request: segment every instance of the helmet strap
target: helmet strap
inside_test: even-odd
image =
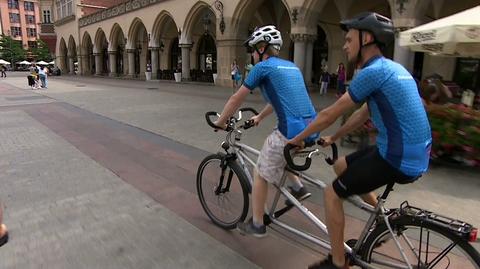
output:
[[[362,55],[361,52],[363,48],[378,43],[375,40],[365,44],[363,44],[363,38],[362,40],[363,32],[362,30],[359,30],[359,49],[357,55],[357,59],[356,64],[358,65],[360,63]]]
[[[258,49],[256,45],[254,47],[255,51],[259,54],[259,62],[263,61],[263,57],[267,50],[270,45],[270,44],[267,43],[267,44],[264,48],[263,52],[261,53]]]

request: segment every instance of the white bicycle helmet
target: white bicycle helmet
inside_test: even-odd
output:
[[[280,31],[277,30],[275,26],[271,25],[267,25],[259,28],[256,28],[250,37],[246,40],[244,44],[250,46],[248,47],[253,47],[258,43],[263,41],[264,42],[273,46],[275,49],[280,50],[281,47],[283,43]]]

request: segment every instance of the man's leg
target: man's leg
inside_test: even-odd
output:
[[[252,191],[252,205],[253,217],[253,221],[255,225],[263,225],[264,207],[267,199],[268,189],[268,184],[264,178],[258,174],[258,173],[255,169],[254,178],[254,185]]]
[[[335,172],[337,176],[340,176],[345,171],[347,167],[347,163],[345,157],[345,156],[338,158],[333,167]],[[365,201],[365,202],[375,207],[377,205],[378,199],[377,201],[377,196],[375,192],[370,192],[359,196]]]
[[[345,253],[343,244],[344,240],[344,232],[345,220],[343,206],[343,201],[335,192],[331,184],[325,190],[325,202],[326,224],[328,231],[331,243],[331,250],[332,260],[334,264],[338,267],[342,268],[345,264]]]

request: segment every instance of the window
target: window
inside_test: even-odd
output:
[[[11,36],[14,37],[20,36],[22,35],[21,28],[19,27],[11,27]]]
[[[27,24],[35,24],[35,16],[33,15],[25,15],[25,17]]]
[[[18,9],[19,7],[19,5],[18,0],[8,0],[8,8],[11,9]]]
[[[10,22],[13,23],[20,23],[20,15],[17,13],[9,13]]]
[[[43,23],[51,23],[51,19],[50,10],[43,10]]]
[[[37,42],[35,41],[28,41],[28,47],[31,48],[37,48]]]
[[[56,2],[57,18],[60,19],[69,16],[73,14],[73,0],[60,0]]]
[[[34,8],[34,3],[32,2],[25,1],[24,3],[24,7],[25,11],[32,11],[36,10]]]
[[[28,37],[35,37],[37,36],[36,29],[37,28],[27,28],[27,33]]]

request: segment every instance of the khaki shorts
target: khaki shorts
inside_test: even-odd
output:
[[[275,184],[279,182],[283,174],[286,163],[283,153],[284,147],[288,141],[278,130],[274,130],[267,138],[264,143],[257,160],[257,170],[260,176],[270,183]]]

